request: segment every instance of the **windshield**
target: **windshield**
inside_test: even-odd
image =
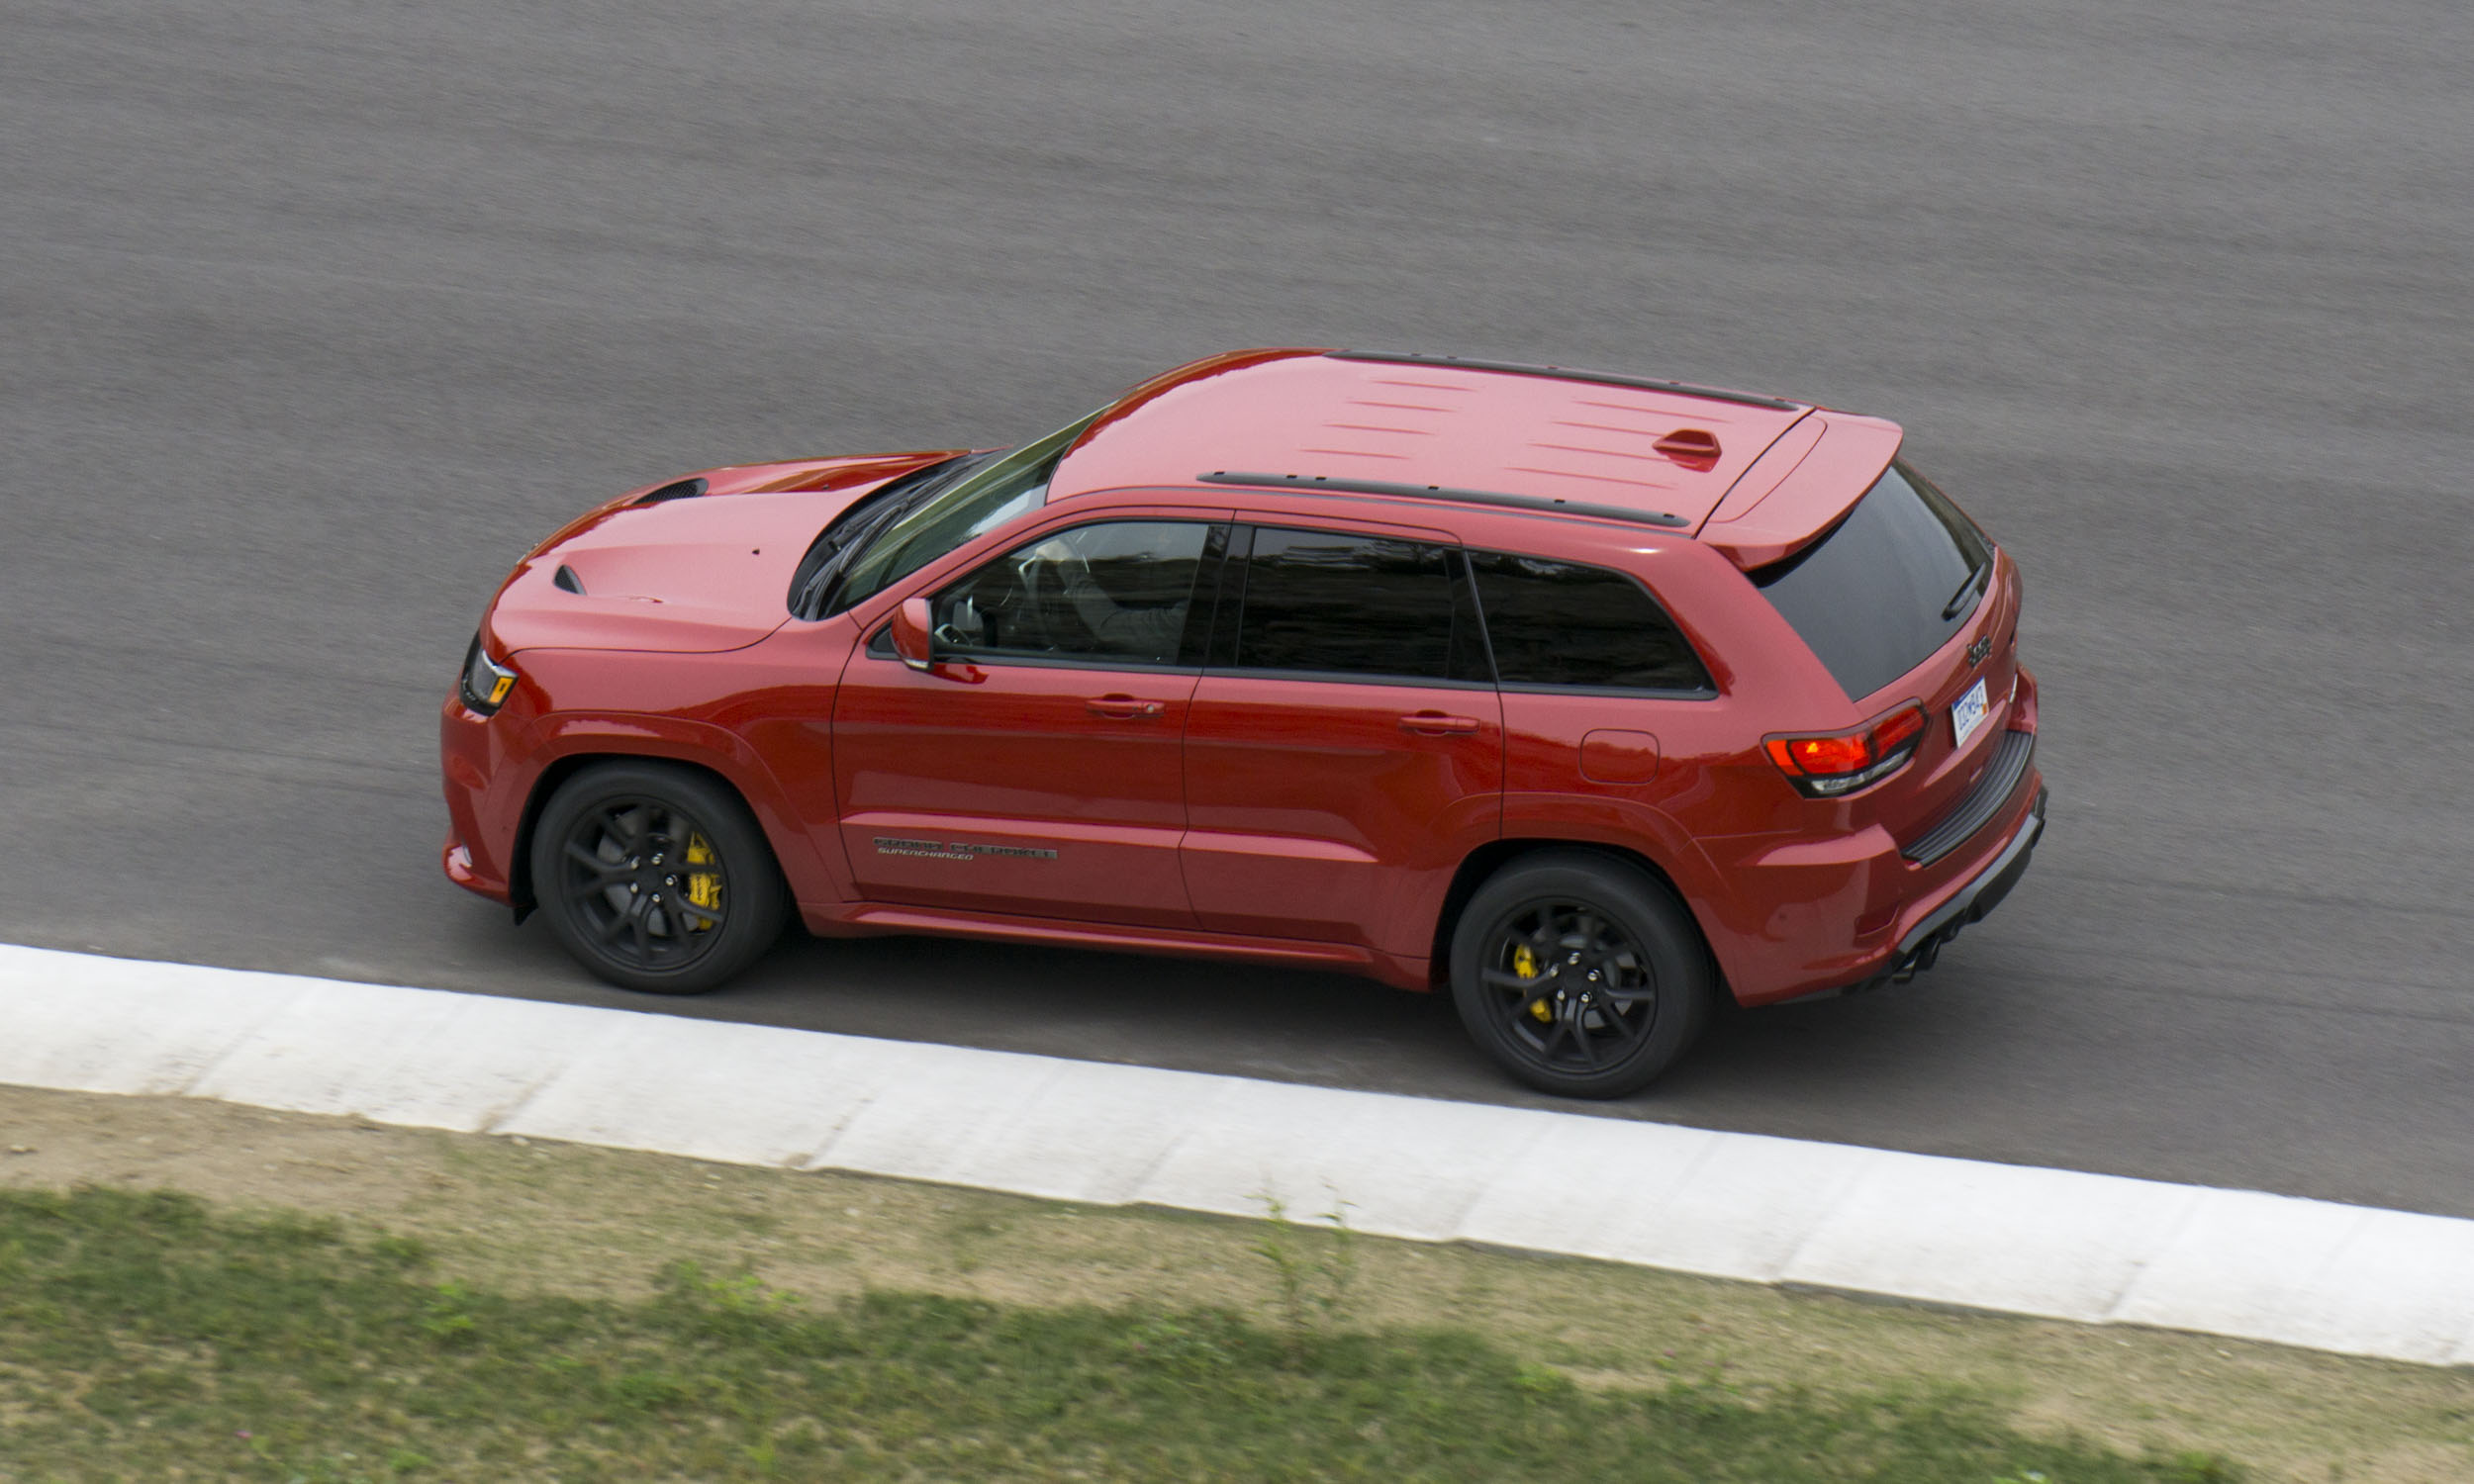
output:
[[[1979,600],[1991,563],[1990,549],[1973,522],[1923,477],[1895,462],[1835,528],[1791,558],[1750,576],[1804,639],[1852,698],[1861,698],[1889,685],[1922,662],[1964,625]]]
[[[894,520],[852,563],[826,610],[839,613],[976,537],[1039,506],[1045,499],[1050,477],[1064,454],[1099,415],[1095,412],[1057,431],[992,461]]]

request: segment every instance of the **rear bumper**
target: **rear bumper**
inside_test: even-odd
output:
[[[2024,877],[2045,828],[2049,792],[2038,778],[2033,800],[2022,819],[1996,853],[1955,887],[1919,914],[1898,937],[1894,946],[1866,972],[1832,985],[1764,1000],[1768,1004],[1803,1002],[1850,994],[1907,980],[1934,966],[1942,949],[1965,928],[1989,915]]]
[[[1994,909],[2024,875],[2045,825],[2048,791],[2040,786],[2028,819],[1996,858],[1900,938],[1899,944],[1900,968],[1908,973],[1931,964],[1929,956],[1921,966],[1913,963],[1918,956],[1933,953],[1966,926],[1980,920]]]
[[[1975,788],[1904,845],[1877,826],[1848,834],[1770,844],[1739,863],[1753,897],[1768,914],[1754,933],[1712,940],[1738,1003],[1750,1006],[1795,1001],[1905,979],[1933,963],[1943,944],[1991,911],[2017,883],[2043,834],[2047,794],[2035,761],[2035,732],[2017,725],[2006,729]]]

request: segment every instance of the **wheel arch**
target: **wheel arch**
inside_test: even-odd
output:
[[[539,905],[532,879],[531,857],[534,828],[547,802],[568,780],[596,766],[615,764],[655,764],[699,774],[727,790],[749,813],[780,865],[782,850],[757,807],[737,781],[707,763],[660,752],[584,751],[563,755],[551,761],[533,782],[517,825],[509,868],[509,902],[519,925]]]
[[[1440,988],[1449,984],[1451,942],[1467,905],[1484,881],[1515,862],[1541,853],[1561,851],[1594,855],[1640,869],[1676,901],[1690,920],[1724,998],[1732,998],[1733,989],[1699,909],[1668,869],[1651,855],[1637,849],[1596,840],[1543,836],[1526,836],[1491,840],[1472,851],[1456,871],[1439,913],[1429,960],[1430,982]]]

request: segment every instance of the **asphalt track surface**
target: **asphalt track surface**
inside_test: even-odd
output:
[[[1913,454],[2018,554],[2029,577],[2025,652],[2043,680],[2052,825],[2024,885],[1921,981],[1869,997],[1733,1018],[1651,1093],[1600,1113],[2474,1215],[2474,985],[2464,889],[2474,878],[2474,20],[2455,3],[1499,5],[1467,0],[1305,5],[830,3],[643,6],[5,0],[0,34],[0,941],[642,1008],[438,877],[433,716],[487,592],[526,545],[585,504],[650,478],[725,460],[1014,439],[1064,420],[1157,368],[1233,344],[1333,342],[1603,366],[1789,393],[1901,419]],[[1464,1042],[1445,1002],[1325,975],[911,940],[786,944],[746,982],[678,1013],[1520,1103]]]

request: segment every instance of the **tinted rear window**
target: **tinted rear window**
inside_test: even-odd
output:
[[[1700,694],[1713,690],[1705,669],[1675,625],[1643,588],[1621,573],[1589,566],[1501,553],[1472,552],[1470,558],[1499,680],[1505,685],[1618,689]]]
[[[1752,574],[1753,580],[1854,699],[1877,692],[1920,664],[1963,626],[1980,600],[1991,549],[1971,521],[1921,476],[1895,462],[1832,531],[1788,560]]]

